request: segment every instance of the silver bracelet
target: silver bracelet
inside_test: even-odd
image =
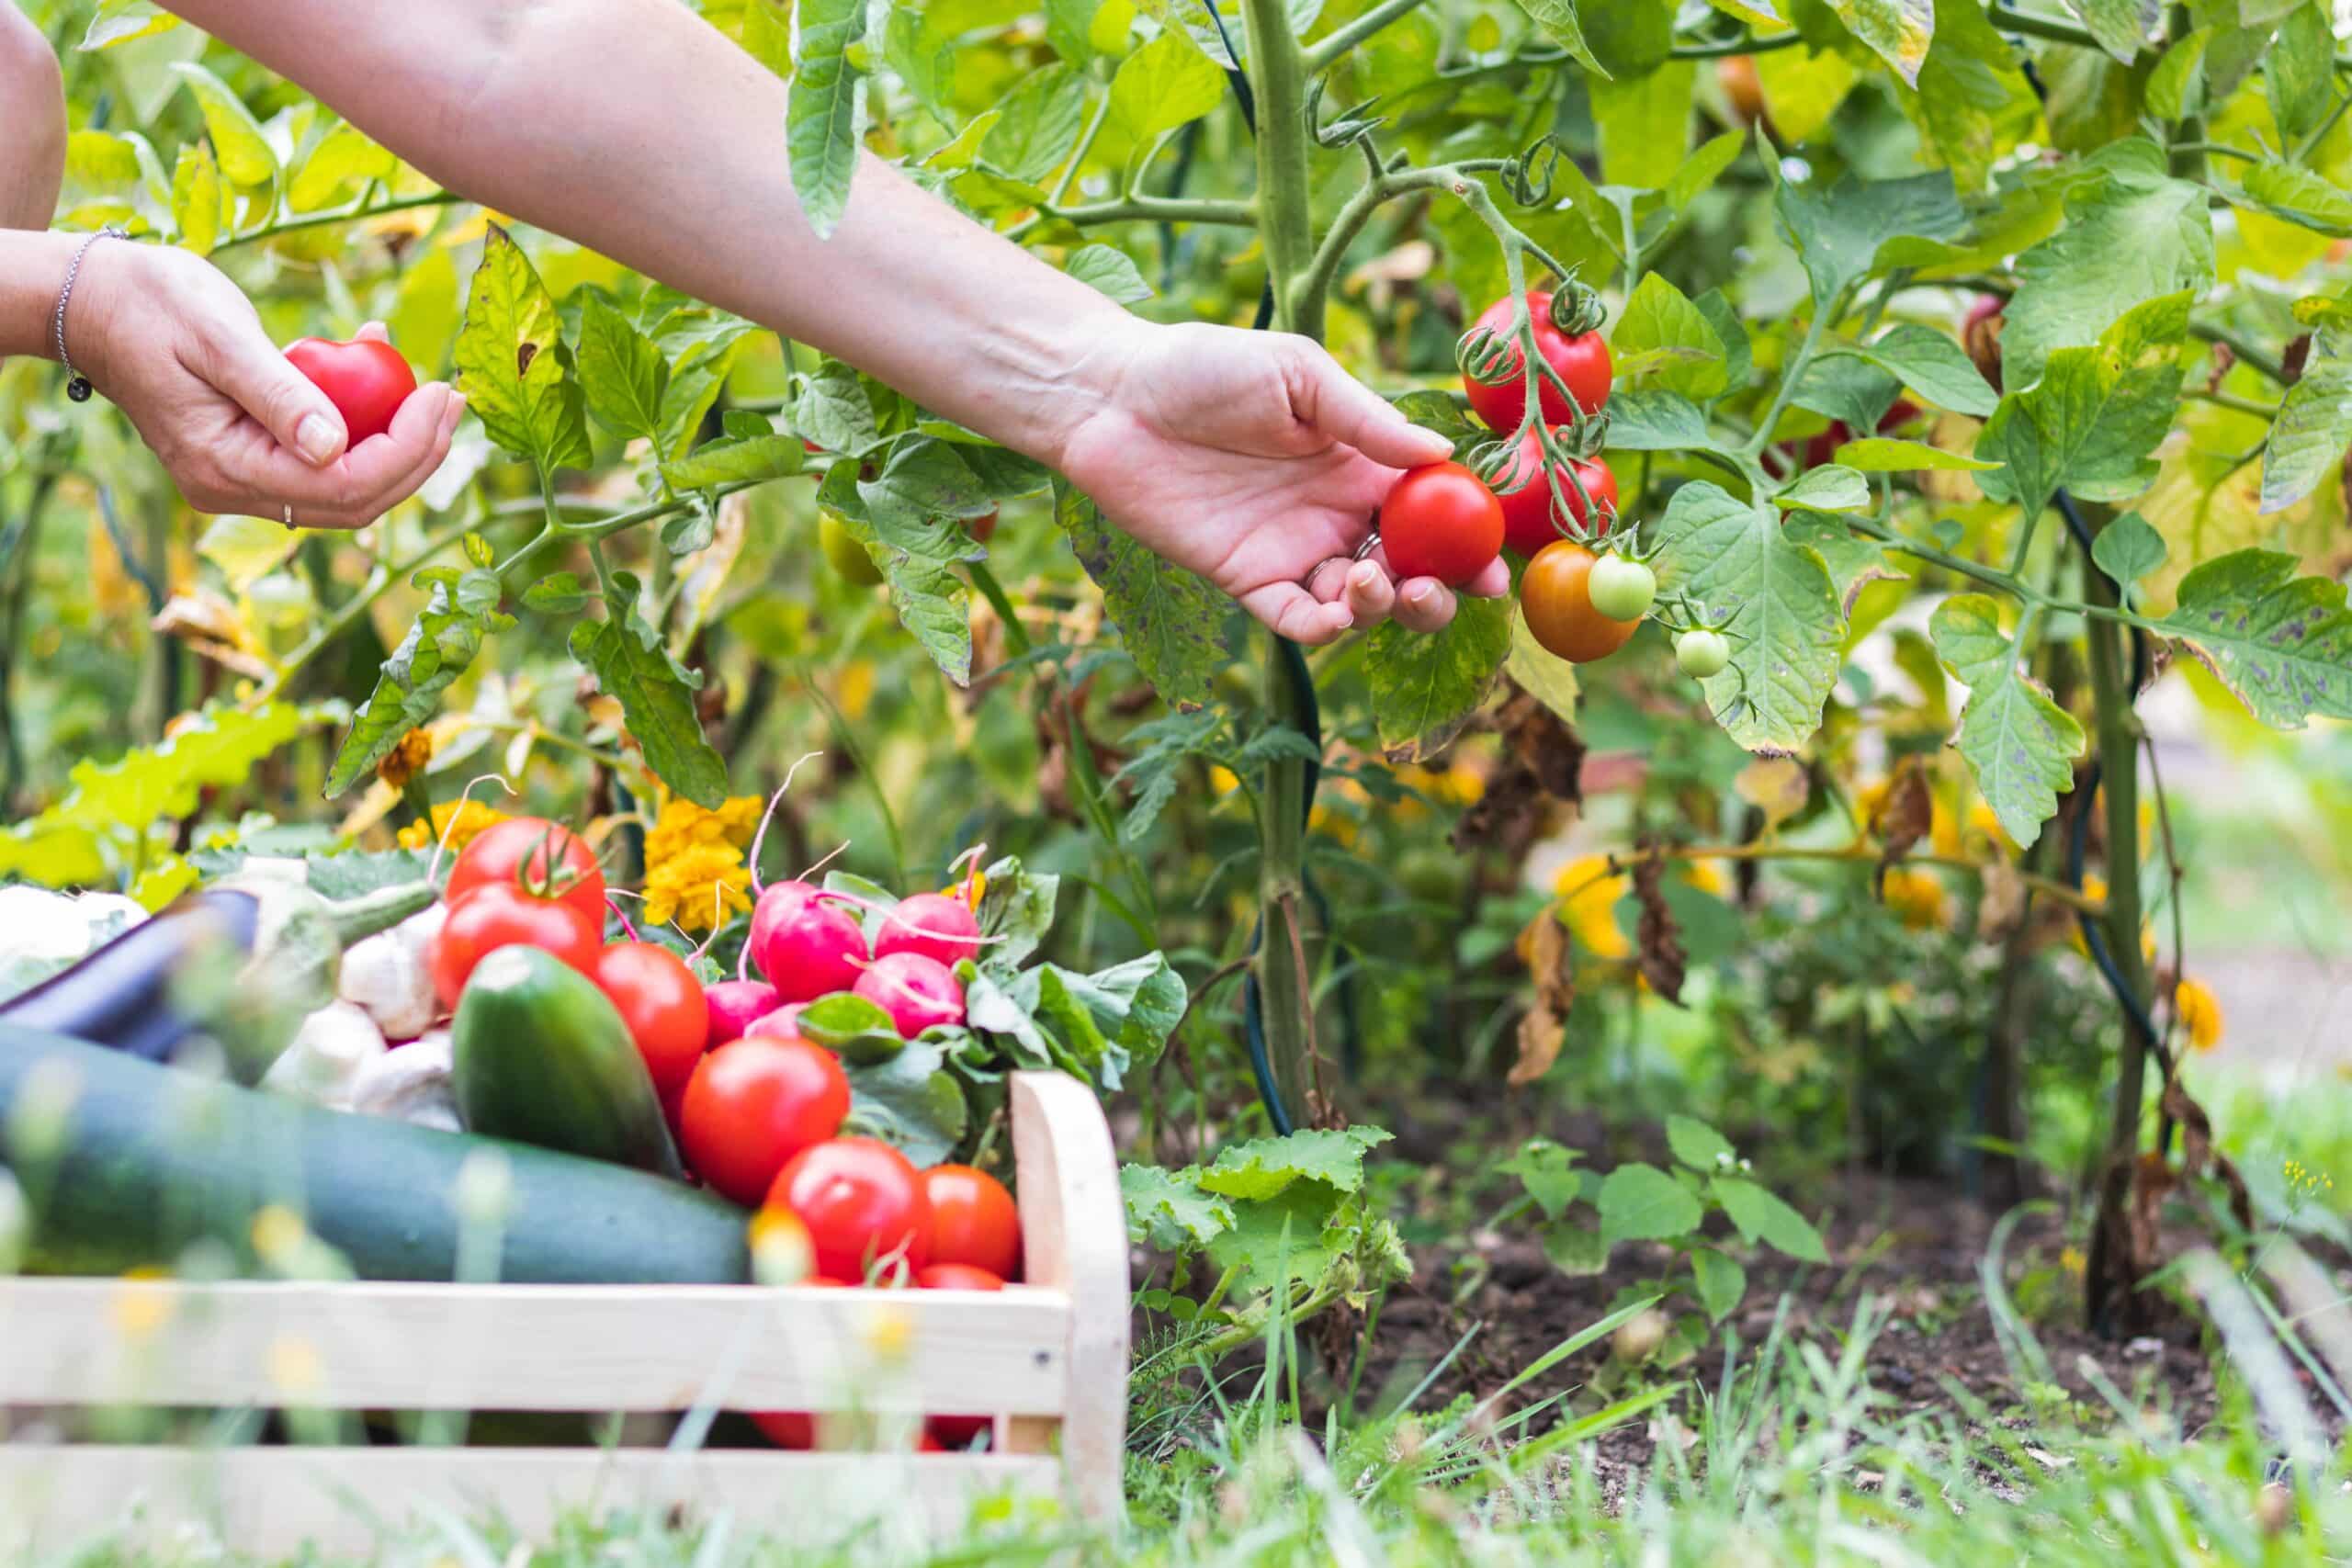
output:
[[[53,333],[59,359],[68,374],[66,391],[69,399],[76,402],[86,402],[94,390],[88,378],[74,367],[66,350],[65,323],[67,307],[85,257],[93,244],[105,238],[129,239],[128,230],[120,226],[109,224],[86,237],[73,256],[53,313]]]

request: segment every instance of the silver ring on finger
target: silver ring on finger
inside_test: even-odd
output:
[[[1319,600],[1325,599],[1319,589],[1320,579],[1329,569],[1338,568],[1344,573],[1351,568],[1351,561],[1335,558],[1329,558],[1319,563],[1310,572],[1304,584],[1310,595]]]

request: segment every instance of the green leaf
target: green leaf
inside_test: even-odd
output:
[[[839,462],[827,474],[819,494],[820,506],[832,509],[840,525],[857,539],[884,575],[894,614],[943,673],[959,686],[970,680],[969,587],[950,565],[969,547],[968,535],[950,522],[938,522],[927,532],[919,521],[912,521],[896,499],[886,494],[887,523],[869,513],[854,465]]]
[[[1979,0],[1932,0],[1934,45],[1906,89],[1895,93],[1905,114],[1919,128],[1929,155],[1921,160],[1949,166],[1958,186],[1971,193],[1985,189],[1995,168],[2022,143],[2043,135],[2044,106],[2017,64],[2014,48],[1992,27]],[[2064,124],[2063,97],[2051,115]],[[2045,63],[2044,70],[2066,85],[2058,68]]]
[[[1318,1182],[1341,1194],[1358,1191],[1363,1180],[1363,1160],[1369,1150],[1390,1140],[1391,1134],[1380,1128],[1358,1125],[1342,1130],[1310,1130],[1227,1145],[1209,1168],[1197,1173],[1194,1183],[1204,1192],[1244,1201],[1261,1201],[1273,1197],[1299,1180]]]
[[[2316,0],[2306,0],[2287,12],[2262,65],[2266,92],[2278,134],[2290,143],[2301,141],[2325,119],[2335,96],[2334,68],[2336,43],[2327,8]]]
[[[2056,813],[2059,792],[2072,788],[2072,761],[2082,753],[2086,740],[2079,724],[2022,671],[2018,652],[2000,626],[1998,604],[1984,594],[1965,594],[1948,599],[1936,609],[1928,627],[1939,659],[1970,691],[1957,741],[1982,794],[2013,842],[2025,849],[2039,838],[2041,825]]]
[[[662,405],[671,372],[659,346],[597,293],[587,293],[582,314],[578,370],[589,410],[609,427],[626,437],[657,439],[662,428]]]
[[[628,730],[637,739],[652,772],[674,792],[707,809],[717,808],[726,797],[727,766],[705,736],[694,695],[700,678],[691,678],[668,653],[659,636],[636,611],[639,581],[631,573],[613,572],[605,591],[606,618],[575,624],[568,642],[573,657],[594,674],[601,689],[621,704]]]
[[[492,439],[505,449],[529,458],[545,475],[560,467],[586,468],[592,461],[581,389],[565,371],[559,319],[552,299],[522,249],[495,223],[487,226],[483,255],[471,282],[463,325],[454,353],[458,385]]]
[[[294,175],[288,190],[288,208],[298,212],[312,211],[334,204],[369,180],[390,180],[398,170],[398,162],[393,154],[348,124],[340,124],[318,141]]]
[[[1702,1247],[1691,1254],[1695,1292],[1710,1321],[1718,1323],[1738,1307],[1747,1292],[1747,1278],[1741,1264],[1712,1247]]]
[[[1831,463],[1802,473],[1772,499],[1775,505],[1783,509],[1803,507],[1829,512],[1867,511],[1873,501],[1866,478],[1853,468]]]
[[[1227,89],[1225,74],[1182,30],[1161,33],[1122,62],[1111,83],[1109,115],[1111,122],[1139,148],[1219,107]]]
[[[1978,457],[2006,465],[1978,479],[1986,496],[2016,503],[2031,520],[2062,486],[2088,500],[2122,501],[2143,491],[2157,477],[2154,451],[2171,427],[2183,372],[2177,349],[2188,333],[2190,297],[2184,293],[2153,299],[2132,309],[2105,332],[2096,346],[2061,348],[2046,356],[2039,380],[2005,397],[1975,444]]]
[[[2266,513],[2280,512],[2299,502],[2336,470],[2352,441],[2352,333],[2344,324],[2327,326],[2314,334],[2301,376],[2284,394],[2264,450],[2259,509]]]
[[[1130,1240],[1165,1251],[1175,1251],[1185,1247],[1204,1245],[1231,1228],[1235,1219],[1230,1203],[1221,1198],[1202,1191],[1191,1180],[1192,1172],[1172,1172],[1156,1166],[1128,1164],[1121,1168],[1120,1181]]]
[[[1610,337],[1617,385],[1629,387],[1645,382],[1699,400],[1719,395],[1726,387],[1724,344],[1702,312],[1661,274],[1651,272],[1643,277],[1621,312]]]
[[[2352,197],[2327,178],[2310,170],[2278,160],[2271,160],[2247,167],[2242,176],[2244,195],[2256,207],[2282,220],[2323,234],[2339,238],[2352,237]]]
[[[181,25],[177,17],[161,10],[149,0],[99,0],[78,48],[85,51],[107,49],[167,31]]]
[[[889,1014],[876,1003],[852,993],[837,993],[808,1003],[797,1015],[794,1026],[802,1036],[838,1054],[847,1064],[865,1066],[889,1061],[904,1051],[908,1043],[899,1032]]]
[[[262,129],[238,95],[218,77],[195,62],[175,62],[170,69],[185,83],[196,99],[222,173],[234,185],[241,187],[266,186],[276,182],[279,172],[277,157]]]
[[[1104,521],[1090,499],[1057,478],[1055,486],[1057,520],[1090,577],[1102,592],[1106,610],[1118,629],[1122,644],[1162,699],[1178,707],[1200,706],[1210,699],[1213,676],[1231,658],[1225,638],[1234,606],[1227,596],[1202,579],[1166,561]]]
[[[1703,1216],[1698,1198],[1671,1176],[1653,1166],[1636,1162],[1619,1165],[1602,1181],[1596,1200],[1604,1244],[1611,1247],[1628,1240],[1677,1240],[1696,1230]]]
[[[1184,780],[1187,761],[1195,757],[1216,753],[1215,742],[1224,730],[1225,716],[1214,708],[1174,712],[1130,729],[1125,745],[1139,748],[1111,781],[1130,792],[1130,805],[1118,830],[1121,838],[1129,842],[1140,842]]]
[[[791,423],[800,434],[826,450],[852,457],[863,456],[881,442],[873,403],[854,368],[829,358],[807,379],[793,405]]]
[[[2162,11],[2157,0],[2066,0],[2067,7],[2085,24],[2099,45],[2118,62],[2129,65],[2144,47]]]
[[[1862,472],[1905,472],[1926,469],[1955,471],[1983,471],[1998,468],[1998,464],[1913,440],[1883,437],[1866,437],[1841,444],[1835,451],[1835,461]]]
[[[1942,333],[1917,323],[1898,324],[1871,343],[1860,345],[1835,345],[1825,350],[1824,354],[1851,355],[1878,367],[1928,402],[1951,411],[1981,418],[1993,413],[2000,396],[1984,378],[1962,345]]]
[[[1713,1127],[1688,1116],[1671,1114],[1667,1118],[1666,1130],[1669,1148],[1677,1161],[1703,1174],[1711,1173],[1735,1159],[1735,1151],[1732,1145]]]
[[[1846,423],[1850,430],[1872,430],[1892,406],[1901,387],[1896,378],[1856,355],[1823,355],[1811,363],[1792,396],[1792,404]]]
[[[1574,1220],[1556,1220],[1544,1227],[1541,1240],[1547,1258],[1563,1273],[1574,1277],[1596,1276],[1606,1269],[1610,1247],[1600,1230]]]
[[[2091,345],[2132,307],[2185,291],[2195,297],[2211,285],[2215,276],[2214,244],[2205,187],[2169,177],[2164,150],[2142,137],[2109,145],[2083,162],[2065,189],[2064,227],[2018,256],[2018,291],[2007,309],[2001,343],[2005,375],[2010,387],[2024,387],[2041,378],[2047,356],[2061,347]]]
[[[875,1136],[895,1145],[918,1168],[938,1164],[951,1156],[969,1128],[969,1111],[956,1076],[945,1066],[945,1049],[940,1043],[927,1040],[910,1043],[904,1051],[884,1063],[846,1068],[852,1094],[852,1108],[842,1132]]]
[[[1039,948],[1051,927],[1058,893],[1058,875],[1026,870],[1017,857],[1005,856],[985,867],[983,874],[985,890],[977,914],[981,932],[989,940],[982,954],[984,964],[1009,973]]]
[[[1091,243],[1078,247],[1065,259],[1065,270],[1106,296],[1123,304],[1135,304],[1152,299],[1154,291],[1131,258],[1113,244]]]
[[[1855,533],[1843,520],[1822,512],[1804,511],[1785,519],[1782,536],[1791,542],[1815,550],[1825,561],[1840,605],[1849,614],[1860,589],[1873,581],[1900,580],[1905,575],[1890,565],[1883,544],[1874,538]]]
[[[1437,633],[1410,632],[1393,621],[1384,622],[1367,638],[1364,657],[1373,705],[1383,747],[1391,761],[1416,762],[1430,757],[1449,744],[1489,693],[1509,652],[1510,615],[1507,601],[1461,597],[1455,617]]]
[[[996,505],[989,489],[962,457],[963,449],[943,440],[921,437],[899,442],[878,475],[871,479],[854,479],[857,496],[878,537],[888,547],[910,556],[943,562],[968,558],[976,548],[959,521],[985,516]],[[828,500],[840,483],[828,474]],[[855,472],[842,465],[835,470],[853,479]]]
[[[1575,665],[1546,651],[1534,639],[1517,598],[1512,596],[1510,618],[1510,649],[1504,668],[1510,678],[1567,724],[1575,724],[1579,686]]]
[[[1823,558],[1813,549],[1787,536],[1774,509],[1740,502],[1710,481],[1693,481],[1677,489],[1656,529],[1660,588],[1684,593],[1704,605],[1710,616],[1727,616],[1732,665],[1702,684],[1712,708],[1732,739],[1750,750],[1792,751],[1815,730],[1838,671],[1844,616]]]
[[[1863,73],[1838,50],[1813,47],[1809,44],[1770,51],[1753,57],[1768,115],[1777,138],[1792,148],[1811,141],[1826,128]]]
[[[709,441],[677,461],[662,463],[662,474],[674,491],[694,491],[742,482],[756,482],[794,476],[804,470],[807,454],[800,437],[779,433]]]
[[[1604,78],[1609,74],[1595,57],[1586,39],[1578,14],[1580,0],[1514,0],[1519,7],[1550,40],[1587,72]]]
[[[1935,34],[1936,12],[1932,0],[1829,0],[1830,6],[1853,35],[1873,51],[1909,85],[1916,85]]]
[[[1512,1156],[1495,1167],[1498,1174],[1516,1174],[1529,1195],[1548,1220],[1556,1220],[1580,1194],[1586,1175],[1574,1168],[1580,1153],[1544,1138],[1529,1139]]]
[[[800,50],[797,67],[787,90],[786,137],[790,179],[810,227],[820,240],[830,238],[845,209],[860,149],[859,127],[866,92],[866,73],[849,58],[853,46],[861,42],[867,8],[865,0],[800,0],[797,10]]]
[[[997,104],[1001,115],[982,141],[981,159],[995,170],[1018,180],[1037,184],[1059,167],[1073,151],[1086,116],[1087,77],[1069,63],[1057,62],[1031,73]]]
[[[2092,552],[2095,564],[2124,590],[2127,601],[2131,599],[2132,585],[2162,567],[2169,554],[2164,537],[2137,513],[2127,513],[2109,521],[2095,536]]]
[[[2143,102],[2149,112],[2163,121],[2176,121],[2187,115],[2201,112],[2204,106],[2202,62],[2214,29],[2199,27],[2171,44],[2151,73],[2143,92]]]
[[[1048,964],[1016,975],[1010,992],[1054,1038],[1067,1057],[1063,1065],[1105,1093],[1120,1089],[1131,1069],[1151,1065],[1183,1013],[1188,989],[1163,953],[1152,953],[1087,976]]]
[[[1751,1181],[1720,1175],[1712,1179],[1711,1190],[1744,1238],[1752,1245],[1760,1241],[1798,1260],[1819,1264],[1829,1261],[1821,1235],[1804,1217],[1772,1192]]]
[[[180,245],[199,256],[208,256],[231,227],[231,191],[220,175],[208,142],[183,144],[176,158],[172,183],[172,209]]]
[[[1775,199],[1776,213],[1800,253],[1816,306],[1826,306],[1849,285],[1871,273],[1880,247],[1896,237],[1953,238],[1967,227],[1950,173],[1933,173],[1893,180],[1864,182],[1849,174],[1829,186],[1778,179]]]
[[[1611,393],[1606,411],[1609,416],[1608,446],[1614,451],[1657,451],[1713,449],[1717,447],[1701,408],[1679,393],[1666,390],[1631,390]]]
[[[1690,122],[1694,103],[1696,65],[1690,61],[1673,61],[1639,73],[1586,78],[1600,138],[1603,179],[1612,185],[1649,190],[1667,186],[1689,160]],[[1650,0],[1617,0],[1612,9],[1665,13]]]
[[[573,615],[584,608],[591,596],[582,586],[576,574],[570,571],[555,572],[533,584],[523,594],[524,604],[535,612],[550,615]]]
[[[323,790],[329,798],[343,794],[376,766],[410,730],[424,723],[437,709],[441,694],[471,665],[486,635],[514,623],[498,611],[500,590],[495,573],[476,567],[461,573],[448,569],[417,574],[418,584],[431,584],[427,603],[398,648],[382,664],[376,686],[354,715],[351,727],[334,761]]]
[[[2345,585],[2324,577],[2296,577],[2297,558],[2287,553],[2245,548],[2199,565],[2181,581],[2176,610],[2160,624],[2182,642],[2266,724],[2288,729],[2302,728],[2309,716],[2352,718],[2352,613],[2346,613]]]

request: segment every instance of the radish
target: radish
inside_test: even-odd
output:
[[[967,902],[944,894],[920,894],[906,898],[883,916],[881,931],[873,947],[877,959],[900,952],[919,953],[951,967],[961,959],[977,957],[980,947],[979,925]]]
[[[797,1021],[808,1004],[794,1001],[774,1009],[752,1023],[745,1032],[746,1035],[777,1038],[802,1038]]]
[[[742,1036],[762,1018],[776,1010],[781,1000],[775,987],[761,981],[744,979],[713,983],[704,987],[708,1011],[708,1032],[705,1048],[707,1052]]]
[[[853,988],[854,994],[876,1004],[888,1013],[900,1035],[911,1040],[930,1026],[962,1023],[967,1003],[962,987],[947,965],[921,953],[899,952],[876,960],[867,966]]]
[[[784,1001],[807,1001],[854,987],[869,950],[859,923],[808,883],[773,884],[761,894],[752,919],[746,952]]]

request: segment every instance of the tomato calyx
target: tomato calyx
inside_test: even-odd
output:
[[[571,863],[570,845],[578,836],[561,824],[550,824],[515,870],[516,885],[528,896],[544,900],[560,900],[585,881],[585,874]]]

